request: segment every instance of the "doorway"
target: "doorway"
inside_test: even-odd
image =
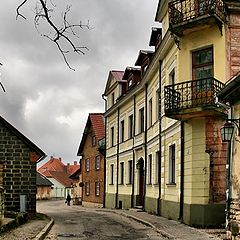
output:
[[[137,206],[143,206],[144,200],[144,162],[143,158],[140,158],[137,163],[138,175],[138,182],[139,192],[136,203]]]

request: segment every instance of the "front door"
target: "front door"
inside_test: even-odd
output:
[[[137,205],[142,206],[143,206],[144,196],[144,161],[142,158],[138,160],[138,166],[139,182],[139,197],[137,203]]]

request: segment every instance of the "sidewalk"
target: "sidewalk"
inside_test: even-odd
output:
[[[131,209],[129,210],[113,210],[115,213],[120,214],[129,218],[131,218],[144,224],[154,229],[165,237],[169,239],[182,240],[220,240],[225,239],[225,230],[223,229],[199,229],[187,226],[187,225],[182,224],[179,222],[171,220],[158,216],[149,214],[145,212],[141,211],[136,211],[135,209]]]

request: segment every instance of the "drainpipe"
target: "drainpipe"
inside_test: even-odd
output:
[[[105,144],[104,159],[104,186],[103,201],[103,208],[107,207],[106,206],[106,146],[107,140],[106,127],[106,123],[107,119],[105,118],[104,117],[105,121],[104,126]],[[104,95],[103,93],[102,98],[105,102],[105,113],[107,110],[107,100]]]
[[[180,221],[183,222],[183,216],[184,200],[184,147],[185,149],[184,140],[184,123],[185,122],[181,121],[181,156],[180,163],[181,161],[180,170],[180,201],[179,218]]]
[[[226,167],[227,171],[226,188],[226,208],[225,213],[226,211],[226,216],[227,224],[229,219],[230,213],[230,206],[232,198],[231,183],[232,163],[232,149],[233,137],[232,140],[228,143],[227,150],[227,163]],[[232,113],[232,106],[228,111],[228,119],[232,119],[233,118]]]
[[[134,195],[135,179],[135,159],[134,146],[135,134],[135,130],[136,116],[135,118],[136,114],[136,95],[132,96],[134,97],[134,104],[133,121],[133,145],[132,149],[133,153],[133,157],[132,172],[132,187],[131,204],[131,208],[135,207],[134,206]]]
[[[146,188],[146,183],[147,167],[147,118],[148,120],[147,115],[147,96],[148,90],[147,92],[148,84],[145,84],[145,124],[144,141],[144,148],[145,152],[144,156],[145,160],[144,164],[145,169],[144,174],[144,186],[143,203],[143,208],[145,211],[145,204]]]
[[[120,114],[120,110],[118,106],[117,117],[117,137],[116,135],[117,139],[117,169],[116,184],[116,193],[115,204],[115,208],[118,208],[118,190],[119,174],[119,124]]]
[[[161,76],[162,66],[162,62],[160,59],[159,64],[159,99],[158,107],[159,117],[158,115],[159,123],[159,146],[158,163],[158,181],[159,189],[158,187],[159,192],[157,206],[157,214],[160,215],[161,215],[160,203],[161,199],[161,165],[162,151],[161,153],[162,147],[162,124],[161,107],[162,109],[161,100],[162,100],[161,97],[162,86],[161,85]]]

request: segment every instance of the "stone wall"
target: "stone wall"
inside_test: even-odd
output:
[[[36,213],[36,162],[31,160],[30,155],[34,156],[28,146],[23,142],[15,135],[7,129],[4,125],[0,124],[0,163],[4,164],[3,173],[4,201],[5,212],[20,212],[20,195],[25,195],[27,200],[26,211],[30,213]]]
[[[223,123],[221,119],[207,118],[206,121],[206,151],[210,157],[210,182],[209,203],[222,203],[226,201],[226,163],[227,157],[226,144],[222,142],[220,133],[220,129]]]

